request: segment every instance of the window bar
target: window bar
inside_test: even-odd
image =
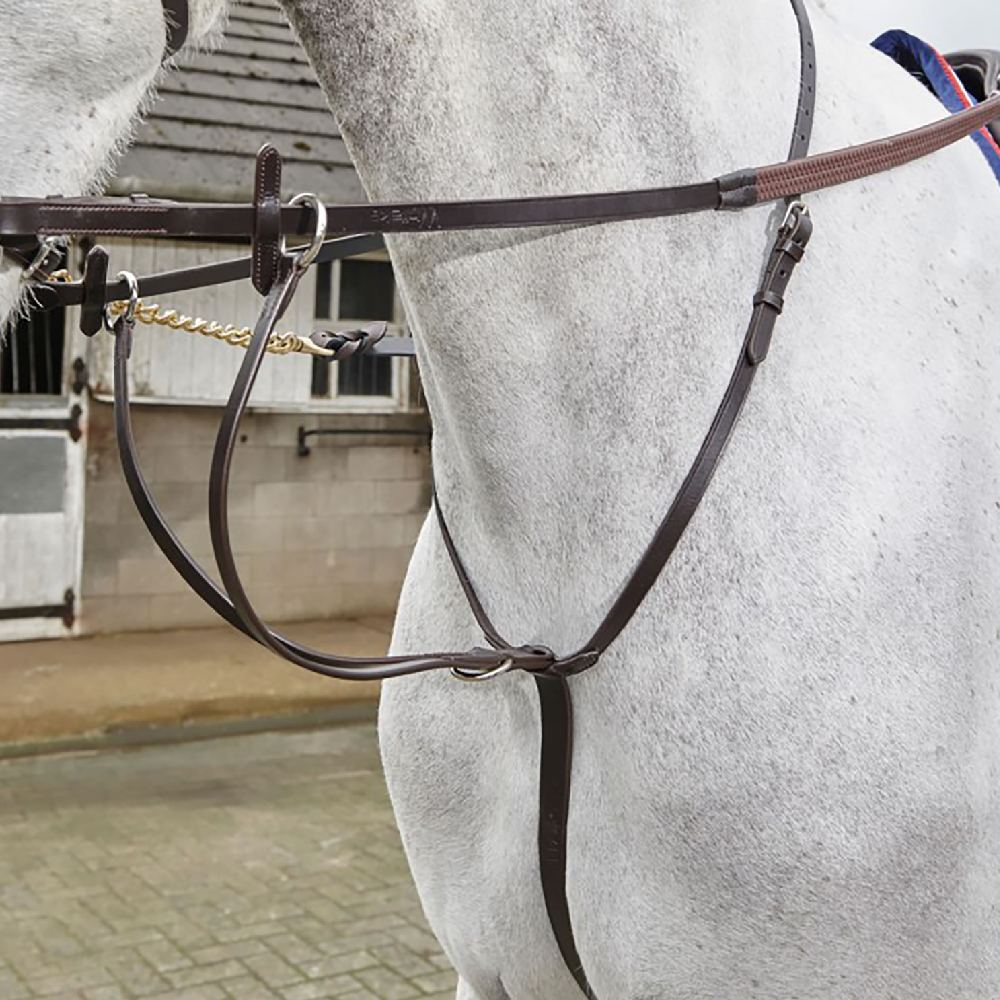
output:
[[[12,392],[17,395],[20,390],[20,343],[21,325],[19,324],[11,333],[12,355]]]
[[[52,386],[54,375],[52,362],[51,319],[47,314],[44,319],[44,327],[41,345],[43,357],[42,379],[43,383],[42,392],[51,393],[55,391]]]
[[[28,392],[31,394],[38,394],[38,374],[36,352],[36,330],[30,322],[25,322],[25,337],[27,341],[28,357],[28,373],[29,387]]]

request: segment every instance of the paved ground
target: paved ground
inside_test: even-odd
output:
[[[355,725],[308,733],[261,734],[140,750],[0,762],[0,999],[115,1000],[139,997],[168,1000],[374,1000],[454,1000],[454,977],[422,918],[398,842],[379,767],[373,728]]]
[[[34,744],[81,736],[103,737],[152,726],[195,726],[234,719],[319,712],[348,703],[375,703],[377,683],[328,680],[289,665],[228,626],[218,628],[124,633],[76,639],[0,644],[0,744]],[[388,646],[392,620],[381,616],[361,619],[292,623],[282,627],[293,637],[322,649],[336,649],[348,655],[382,655]]]

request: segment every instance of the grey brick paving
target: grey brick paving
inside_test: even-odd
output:
[[[403,858],[380,771],[375,736],[368,725],[301,734],[266,734],[115,753],[0,762],[0,1000],[454,1000],[454,975],[425,924]]]

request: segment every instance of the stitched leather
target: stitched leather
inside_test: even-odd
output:
[[[794,194],[820,190],[892,169],[947,147],[1000,117],[999,94],[972,108],[910,132],[796,161],[736,172],[701,184],[670,188],[539,198],[328,206],[328,230],[331,235],[532,227],[661,217],[720,209],[734,209],[787,199]],[[31,235],[110,235],[163,237],[214,242],[251,239],[255,231],[253,206],[120,199],[6,198],[0,201],[0,245],[19,242]],[[313,232],[313,209],[303,205],[286,205],[280,208],[282,232],[302,236]]]
[[[138,278],[139,294],[144,298],[238,281],[251,277],[253,257],[248,256],[163,272]],[[67,282],[39,282],[32,285],[33,309],[45,310],[81,304],[85,293],[83,281]],[[377,250],[383,247],[382,237],[374,234],[331,239],[324,242],[315,262],[320,263]],[[127,283],[123,280],[104,285],[103,297],[106,302],[126,300],[130,294]],[[35,255],[33,249],[29,252],[18,251],[17,261],[25,265]],[[33,241],[31,247],[37,247],[37,241]]]
[[[281,187],[282,159],[276,148],[266,142],[257,152],[253,200],[254,206],[254,223],[252,247],[252,285],[261,294],[266,296],[279,276],[279,264],[282,246]]]

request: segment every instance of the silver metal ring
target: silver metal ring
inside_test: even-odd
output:
[[[307,269],[314,261],[322,248],[327,232],[327,212],[324,204],[314,193],[299,193],[289,201],[291,205],[307,204],[312,207],[316,215],[316,220],[311,243],[297,254],[294,261],[295,266],[301,270]]]
[[[451,667],[451,675],[460,681],[473,683],[489,681],[513,670],[515,666],[513,658],[507,658],[497,667],[484,672],[474,672],[461,667]]]
[[[130,295],[127,310],[121,315],[127,323],[135,320],[139,299],[139,289],[138,280],[132,272],[126,271],[120,271],[116,276],[118,280],[125,280],[128,286]],[[104,322],[105,326],[110,332],[114,325],[110,320],[108,312],[105,307]]]

